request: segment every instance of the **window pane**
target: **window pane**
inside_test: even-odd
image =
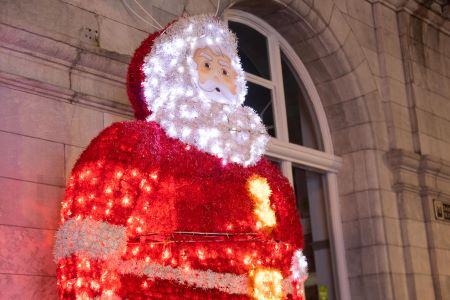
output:
[[[248,89],[248,93],[245,100],[244,105],[252,107],[259,115],[267,129],[268,133],[273,137],[275,137],[275,130],[274,123],[273,110],[272,95],[271,90],[251,82],[247,82]]]
[[[319,299],[319,286],[323,289],[327,289],[329,300],[337,299],[335,297],[330,245],[328,229],[324,184],[324,180],[323,175],[297,167],[293,167],[294,186],[297,199],[297,206],[300,212],[304,235],[305,245],[304,253],[308,261],[309,277],[305,284],[306,300],[312,300]]]
[[[315,149],[321,148],[319,136],[319,131],[316,126],[316,122],[313,111],[310,106],[306,93],[295,71],[285,55],[281,51],[283,83],[285,96],[286,110],[288,120],[288,128],[289,142]]]
[[[238,39],[238,55],[240,56],[243,68],[247,72],[270,80],[270,74],[267,43],[267,38],[256,30],[243,24],[230,21],[228,25],[231,30],[235,33]]]

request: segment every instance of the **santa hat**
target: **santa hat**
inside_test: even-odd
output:
[[[177,48],[176,42],[182,40],[190,41],[180,48],[180,56],[187,55],[186,50],[191,48],[200,46],[206,43],[210,46],[219,45],[222,50],[233,59],[233,65],[238,73],[237,84],[239,99],[237,104],[243,104],[247,90],[245,82],[244,75],[237,52],[237,43],[236,38],[232,32],[228,30],[226,24],[214,17],[205,15],[200,16],[184,17],[180,18],[169,24],[162,30],[151,34],[141,44],[136,50],[129,65],[127,80],[127,90],[130,101],[134,110],[135,117],[140,120],[144,120],[152,113],[148,103],[153,100],[155,95],[149,97],[149,93],[157,92],[159,85],[153,87],[149,86],[152,79],[158,78],[164,80],[174,77],[174,73],[173,66],[163,66],[163,72],[167,72],[168,76],[162,76],[149,67],[149,61],[151,57],[158,57],[174,49],[173,44]],[[176,66],[180,64],[189,69],[190,63],[186,61],[183,62],[178,60]],[[188,76],[187,71],[183,80],[187,80]]]
[[[173,22],[167,25],[166,27],[159,31],[153,33],[148,36],[135,51],[128,68],[127,81],[127,89],[128,97],[133,108],[136,119],[141,120],[145,120],[151,113],[145,101],[144,92],[142,85],[145,79],[145,75],[143,69],[144,59],[150,52],[153,46],[155,39],[161,35]]]

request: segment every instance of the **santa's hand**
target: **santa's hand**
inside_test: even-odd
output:
[[[292,279],[293,293],[293,299],[304,299],[304,283],[308,277],[308,271],[307,269],[308,265],[305,257],[301,249],[299,249],[294,252],[292,259],[291,266]]]

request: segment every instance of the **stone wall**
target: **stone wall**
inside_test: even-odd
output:
[[[445,1],[348,0],[240,0],[222,1],[221,10],[233,3],[232,8],[249,12],[267,21],[289,42],[308,69],[318,91],[327,115],[336,154],[344,160],[338,176],[340,209],[338,213],[343,223],[351,299],[450,299],[450,223],[435,220],[433,200],[450,201],[450,22]],[[135,17],[119,0],[0,0],[0,97],[2,105],[0,121],[0,186],[2,191],[0,198],[0,299],[53,299],[56,295],[55,265],[52,261],[51,249],[66,178],[80,152],[98,132],[113,122],[132,118],[124,86],[127,64],[133,51],[154,27]],[[216,12],[216,1],[200,0],[139,1],[163,25],[184,13]],[[133,1],[127,1],[133,10],[140,11]]]

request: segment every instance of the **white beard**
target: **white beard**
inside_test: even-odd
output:
[[[152,106],[152,113],[146,120],[158,122],[170,137],[179,139],[185,143],[192,145],[203,151],[222,159],[225,162],[232,162],[247,166],[256,164],[264,153],[266,145],[269,139],[265,128],[259,116],[249,107],[244,106],[232,107],[228,105],[216,102],[207,102],[195,99],[191,97],[182,97],[170,100],[170,105]]]

